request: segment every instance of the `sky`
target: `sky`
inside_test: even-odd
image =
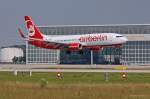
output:
[[[89,25],[116,24],[150,24],[150,0],[0,0],[0,47],[5,46],[7,46],[17,44],[24,44],[24,42],[19,38],[17,30],[19,26],[27,35],[27,32],[24,25],[24,21],[23,16],[27,15],[31,16],[34,21],[35,24],[40,26],[49,25]]]

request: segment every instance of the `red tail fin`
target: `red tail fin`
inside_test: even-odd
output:
[[[29,34],[29,38],[35,38],[42,39],[43,37],[40,31],[39,30],[32,21],[30,17],[28,16],[26,16],[24,17],[25,21],[26,27],[28,30]]]

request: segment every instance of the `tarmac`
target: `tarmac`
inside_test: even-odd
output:
[[[66,65],[59,65],[59,64],[57,65],[53,64],[55,65],[41,64],[0,64],[0,71],[8,71],[13,72],[17,71],[24,72],[121,72],[138,73],[150,73],[150,65],[141,65],[143,66],[137,65],[132,65],[128,66],[120,65],[70,65],[72,64]]]

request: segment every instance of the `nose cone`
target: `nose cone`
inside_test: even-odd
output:
[[[123,43],[125,43],[129,40],[125,37],[122,38]]]

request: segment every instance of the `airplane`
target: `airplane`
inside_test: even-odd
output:
[[[45,35],[42,33],[40,31],[36,25],[33,22],[29,16],[24,16],[25,24],[28,31],[28,36],[25,36],[23,32],[22,32],[20,28],[18,30],[20,35],[22,39],[28,41],[28,43],[34,46],[42,48],[51,49],[58,49],[65,50],[67,54],[69,54],[73,51],[77,51],[81,54],[83,54],[83,50],[84,48],[89,49],[93,51],[97,51],[101,50],[105,47],[121,47],[123,43],[127,42],[128,40],[127,38],[120,34],[116,33],[93,33],[89,34],[71,35]]]

